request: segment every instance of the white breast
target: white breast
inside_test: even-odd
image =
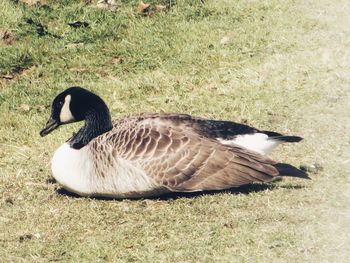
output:
[[[165,189],[160,189],[138,164],[134,162],[120,158],[115,158],[112,164],[104,161],[102,152],[100,158],[94,158],[93,153],[88,147],[89,145],[77,150],[70,147],[69,144],[66,143],[57,149],[52,160],[52,171],[55,178],[65,189],[83,196],[99,196],[119,198],[126,197],[138,197],[162,193]],[[95,160],[101,160],[97,164]]]
[[[280,144],[280,142],[275,140],[268,139],[268,135],[261,133],[256,133],[254,134],[250,134],[240,135],[235,138],[232,140],[224,140],[220,138],[217,138],[222,144],[236,146],[240,146],[247,149],[257,152],[263,155],[265,155],[269,153],[276,147]]]
[[[67,190],[81,195],[89,195],[91,192],[90,180],[91,176],[91,163],[86,146],[79,150],[74,149],[70,147],[68,143],[65,143],[59,147],[54,154],[51,167],[54,178]]]

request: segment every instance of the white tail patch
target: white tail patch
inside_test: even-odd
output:
[[[217,140],[221,142],[223,144],[233,146],[240,146],[247,149],[257,152],[263,155],[269,154],[269,153],[281,143],[281,141],[274,140],[268,139],[268,135],[261,133],[254,133],[256,134],[251,134],[239,135],[232,140],[225,140],[221,138],[217,138]]]

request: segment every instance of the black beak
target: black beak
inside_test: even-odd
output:
[[[46,125],[40,132],[40,136],[43,137],[47,135],[54,130],[59,127],[60,123],[59,123],[51,117],[50,117],[46,124]]]

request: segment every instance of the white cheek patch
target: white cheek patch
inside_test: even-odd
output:
[[[72,114],[70,110],[70,107],[71,95],[66,95],[64,103],[61,109],[60,116],[60,122],[63,123],[69,123],[75,121],[75,119]]]

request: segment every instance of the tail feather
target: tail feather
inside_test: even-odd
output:
[[[283,136],[274,136],[268,137],[268,140],[272,140],[284,142],[298,142],[302,140],[303,140],[303,138],[298,136],[285,136],[281,135]]]
[[[284,163],[278,163],[273,166],[279,171],[280,176],[286,176],[297,177],[305,179],[311,179],[306,172],[303,171],[291,165]]]

